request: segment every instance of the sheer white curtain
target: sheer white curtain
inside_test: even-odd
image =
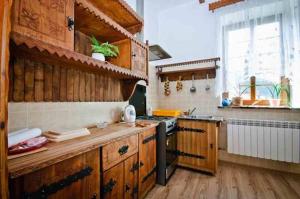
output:
[[[291,78],[292,90],[292,103],[293,107],[300,107],[300,82],[299,72],[300,65],[299,58],[300,53],[299,34],[300,30],[299,19],[299,10],[300,0],[248,0],[248,1],[221,9],[216,12],[218,19],[218,33],[219,31],[218,44],[219,54],[222,59],[221,67],[217,75],[217,92],[228,91],[233,95],[238,95],[241,90],[241,85],[248,83],[251,76],[256,76],[258,81],[265,83],[279,83],[281,75]],[[260,99],[268,98],[267,94],[262,90],[258,92]],[[246,98],[250,94],[244,93]]]

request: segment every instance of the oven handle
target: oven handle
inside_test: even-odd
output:
[[[178,129],[177,131],[177,128],[174,129],[166,133],[168,134],[165,135],[169,136],[174,134],[177,133]]]

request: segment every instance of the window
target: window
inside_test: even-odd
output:
[[[272,97],[271,93],[267,87],[272,87],[273,84],[277,84],[281,82],[281,77],[283,73],[284,53],[282,45],[282,38],[281,21],[280,17],[271,16],[263,19],[252,20],[247,24],[236,24],[224,27],[224,34],[225,38],[224,53],[226,68],[225,76],[227,91],[229,91],[231,97],[236,96],[241,96],[245,99],[251,99],[250,86],[250,80],[251,76],[256,76],[256,99],[271,99]]]

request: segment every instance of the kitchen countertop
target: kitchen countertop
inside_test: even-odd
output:
[[[41,152],[21,157],[14,159],[8,160],[8,169],[10,178],[15,178],[35,171],[65,160],[100,147],[107,144],[123,138],[143,132],[158,125],[158,122],[149,122],[148,120],[149,125],[145,127],[129,127],[127,124],[121,123],[112,124],[107,127],[103,129],[94,128],[90,128],[91,135],[85,136],[62,142],[56,143],[49,143],[45,146],[48,150]]]
[[[205,121],[212,122],[222,122],[224,121],[223,117],[213,116],[182,116],[178,117],[178,119],[191,120]]]

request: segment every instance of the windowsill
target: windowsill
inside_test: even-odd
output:
[[[218,106],[219,109],[263,109],[278,110],[300,110],[300,108],[296,108],[284,107],[283,106],[279,107],[261,106],[228,106],[226,107],[222,106]]]

